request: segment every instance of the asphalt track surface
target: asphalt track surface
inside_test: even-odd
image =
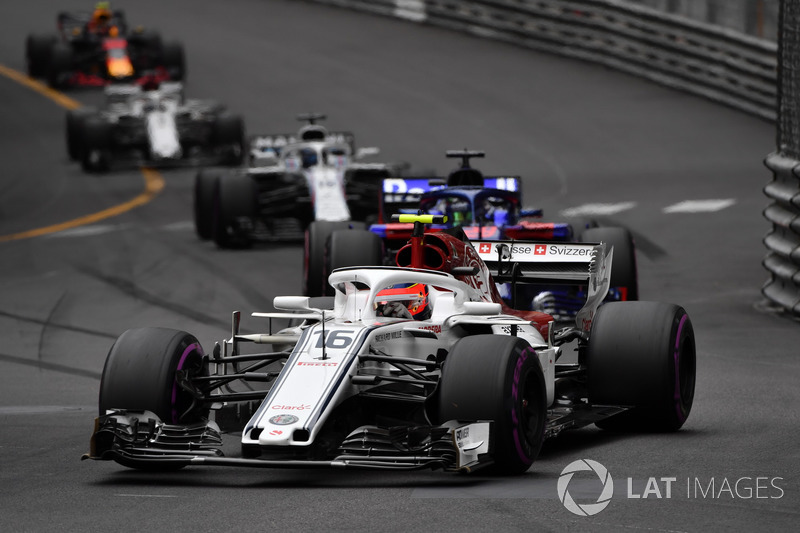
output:
[[[760,265],[767,224],[760,214],[767,201],[760,191],[770,176],[760,162],[775,143],[772,125],[717,105],[598,67],[441,30],[301,2],[240,0],[221,2],[198,0],[169,2],[137,1],[125,6],[131,21],[154,27],[186,44],[189,74],[188,96],[217,98],[245,115],[249,132],[293,132],[296,112],[326,111],[330,128],[354,130],[360,145],[380,146],[382,160],[412,162],[416,168],[449,170],[443,150],[467,147],[487,151],[484,171],[523,175],[526,204],[540,206],[555,220],[563,210],[592,203],[635,205],[610,217],[636,231],[642,298],[681,303],[692,317],[698,341],[698,379],[694,409],[682,432],[668,435],[615,435],[588,427],[550,441],[529,473],[510,479],[425,472],[395,473],[224,469],[205,466],[164,475],[136,472],[111,463],[80,462],[91,432],[102,364],[113,339],[130,326],[161,325],[193,332],[207,348],[226,335],[231,310],[267,311],[275,295],[300,292],[301,247],[293,244],[224,252],[196,239],[191,222],[192,169],[160,171],[166,186],[150,202],[112,218],[44,236],[0,242],[0,504],[4,531],[160,531],[390,531],[435,529],[461,531],[667,531],[794,530],[800,517],[798,386],[800,379],[800,324],[766,311],[759,290],[767,275]],[[94,177],[67,161],[63,137],[64,109],[29,89],[0,76],[0,237],[57,224],[131,201],[145,190],[143,174],[134,168]],[[605,464],[616,483],[610,506],[594,517],[579,517],[567,511],[556,496],[556,482],[564,466],[583,457]],[[49,30],[62,3],[44,0],[0,4],[0,64],[23,71],[23,44],[27,32]],[[665,213],[664,208],[686,200],[731,199],[736,202],[717,212]],[[629,477],[633,494],[642,495],[650,478],[675,477],[670,498],[627,498]],[[590,500],[598,495],[599,482],[586,475],[581,486]],[[86,90],[68,94],[85,104],[98,101],[98,91]],[[243,329],[259,327],[246,318]]]

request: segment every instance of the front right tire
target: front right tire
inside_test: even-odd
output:
[[[207,419],[209,411],[208,406],[196,403],[194,397],[179,385],[179,371],[191,376],[205,375],[204,352],[196,338],[186,332],[164,328],[150,328],[127,329],[116,341],[109,351],[101,378],[99,400],[99,415],[105,415],[108,409],[144,410],[153,412],[164,422],[170,424],[187,424]]]

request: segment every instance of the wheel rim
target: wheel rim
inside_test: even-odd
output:
[[[203,352],[201,345],[198,343],[192,343],[185,348],[180,358],[176,367],[176,373],[171,392],[170,402],[172,423],[175,424],[193,408],[194,401],[186,394],[181,395],[181,390],[179,386],[177,372],[183,370],[197,370],[197,365],[192,364],[196,356],[202,358]],[[191,357],[193,353],[195,357]]]

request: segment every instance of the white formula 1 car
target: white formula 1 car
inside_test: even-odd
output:
[[[175,82],[154,83],[149,81],[141,85],[111,85],[105,88],[105,107],[100,110],[89,107],[68,111],[66,119],[66,141],[70,159],[80,161],[84,170],[88,172],[108,171],[115,161],[122,160],[132,164],[163,165],[179,163],[239,165],[243,159],[246,140],[242,116],[231,114],[222,104],[207,100],[183,99],[183,84]]]
[[[353,224],[361,228],[365,227],[363,221],[377,212],[382,179],[390,175],[392,167],[384,164],[362,162],[362,158],[379,152],[376,148],[355,148],[353,134],[348,132],[333,132],[316,123],[326,117],[319,114],[301,114],[298,119],[307,123],[295,134],[255,135],[250,140],[250,167],[227,172],[212,169],[202,170],[196,176],[194,195],[194,216],[197,235],[202,240],[212,239],[220,248],[244,247],[255,241],[302,240],[306,229],[316,223],[331,224],[338,228]]]
[[[201,464],[279,468],[338,467],[386,469],[438,469],[469,472],[488,465],[507,475],[525,472],[536,458],[544,439],[570,428],[596,423],[602,427],[649,428],[672,432],[683,425],[692,407],[695,379],[695,344],[691,322],[681,306],[637,301],[600,304],[608,290],[612,252],[602,243],[535,243],[496,241],[473,243],[448,232],[422,234],[423,217],[407,216],[416,226],[409,248],[415,267],[355,267],[335,270],[328,279],[336,292],[331,308],[306,297],[275,297],[276,312],[252,314],[264,320],[293,319],[295,324],[276,332],[241,334],[238,311],[233,314],[232,334],[207,354],[190,333],[160,328],[128,329],[109,351],[100,386],[99,413],[87,458],[111,460],[132,468],[169,469]],[[503,305],[494,284],[495,273],[522,283],[540,281],[586,284],[589,296],[574,325],[557,329],[551,316],[537,311],[517,311]],[[241,456],[222,456],[222,432],[227,429],[241,432]],[[566,347],[577,345],[577,361],[558,361]],[[246,353],[245,345],[271,345],[270,352]]]

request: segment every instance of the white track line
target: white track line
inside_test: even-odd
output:
[[[662,210],[665,214],[680,213],[695,213],[716,212],[729,207],[736,203],[736,199],[708,199],[706,200],[688,200],[666,207]]]

